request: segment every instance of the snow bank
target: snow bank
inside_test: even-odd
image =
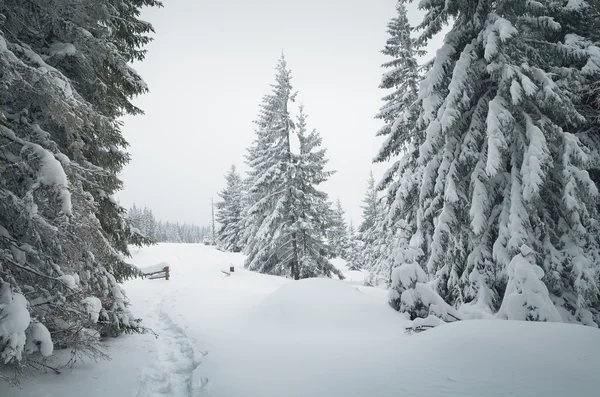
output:
[[[175,397],[186,396],[167,388],[183,376],[190,382],[179,388],[216,397],[375,397],[504,397],[508,396],[529,397],[598,397],[597,374],[600,364],[600,329],[570,324],[491,320],[473,320],[443,324],[432,317],[415,321],[422,325],[439,325],[433,329],[412,335],[406,334],[404,328],[409,322],[388,306],[385,297],[374,297],[340,281],[321,279],[296,281],[249,272],[236,267],[236,273],[226,278],[220,271],[231,263],[240,266],[244,258],[238,254],[224,253],[203,245],[161,244],[141,250],[133,259],[137,265],[150,265],[166,260],[179,275],[168,283],[154,283],[139,279],[129,281],[126,286],[134,309],[144,317],[147,325],[160,331],[158,339],[151,335],[139,335],[111,340],[113,360],[93,365],[81,365],[58,376],[47,374],[21,383],[22,390],[0,383],[0,397],[76,397],[85,389],[87,397],[167,395]],[[139,376],[151,366],[151,377]],[[371,288],[366,291],[385,291]]]
[[[322,278],[301,280],[281,286],[278,290],[268,296],[251,315],[255,320],[256,324],[270,329],[274,327],[286,329],[301,337],[327,337],[332,335],[336,338],[347,338],[353,336],[367,336],[387,330],[393,334],[397,334],[403,331],[405,324],[403,317],[390,307],[378,300],[341,281]]]

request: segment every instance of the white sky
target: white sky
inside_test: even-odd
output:
[[[387,38],[386,24],[395,14],[395,0],[164,0],[164,8],[147,10],[141,17],[154,25],[156,34],[145,61],[134,65],[148,84],[151,92],[136,99],[135,103],[145,111],[146,115],[125,118],[124,134],[129,143],[132,160],[123,173],[125,188],[118,196],[122,205],[148,205],[159,219],[208,225],[211,217],[210,200],[224,185],[224,175],[232,163],[245,171],[244,156],[254,137],[254,124],[261,99],[269,91],[275,75],[275,66],[283,49],[292,72],[293,84],[308,115],[309,128],[316,128],[323,137],[323,146],[328,149],[329,168],[338,171],[323,187],[333,202],[339,196],[349,218],[357,225],[361,219],[361,203],[370,169],[378,178],[387,167],[370,163],[383,140],[374,136],[382,124],[374,116],[382,103],[383,90],[377,89],[383,69],[379,65],[387,60],[380,52]],[[411,4],[411,16],[416,14],[416,6]]]

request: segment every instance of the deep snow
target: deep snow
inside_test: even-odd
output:
[[[315,279],[296,282],[282,278],[251,273],[242,269],[243,255],[220,252],[209,246],[181,244],[161,244],[135,252],[133,261],[142,268],[165,262],[171,266],[171,280],[133,280],[124,285],[135,311],[158,335],[129,336],[108,341],[113,361],[81,364],[61,375],[46,374],[22,381],[20,390],[0,383],[0,397],[73,397],[186,396],[261,397],[458,396],[462,397],[527,396],[595,396],[599,394],[596,378],[600,365],[600,330],[576,325],[483,320],[476,320],[444,325],[415,335],[407,335],[404,331],[407,321],[386,304],[387,291],[357,285],[362,281],[360,272],[344,272],[352,277],[345,281]],[[237,267],[231,277],[221,273],[232,265]]]

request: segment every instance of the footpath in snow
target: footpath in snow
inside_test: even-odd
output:
[[[562,397],[572,395],[598,397],[597,373],[600,368],[600,330],[582,326],[485,320],[467,321],[446,325],[411,336],[404,333],[406,321],[386,304],[386,291],[360,286],[362,274],[350,271],[347,281],[320,279],[296,281],[249,272],[242,269],[242,254],[224,253],[204,245],[162,244],[135,252],[133,262],[142,268],[165,262],[171,266],[171,280],[132,280],[125,285],[134,312],[159,335],[128,336],[108,342],[113,361],[79,365],[61,375],[47,374],[23,381],[20,390],[0,384],[0,397],[71,397],[84,395],[88,397],[202,396],[215,397],[360,397],[519,396]],[[220,271],[236,266],[236,272],[228,278]]]

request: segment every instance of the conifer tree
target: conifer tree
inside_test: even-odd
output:
[[[374,259],[369,271],[373,283],[385,282],[389,284],[391,271],[395,264],[395,250],[401,249],[397,246],[399,234],[411,233],[411,225],[415,220],[415,201],[418,196],[417,187],[419,182],[417,168],[418,149],[422,139],[422,134],[416,127],[416,122],[420,113],[421,105],[418,97],[419,69],[416,58],[420,54],[417,43],[411,36],[411,28],[408,21],[404,1],[397,1],[396,14],[388,24],[389,37],[382,53],[392,59],[382,65],[385,69],[380,87],[391,92],[383,98],[384,103],[376,117],[385,123],[376,135],[387,137],[374,161],[379,162],[395,160],[384,176],[378,187],[379,190],[385,190],[385,197],[381,204],[381,212],[378,217],[373,245],[378,254]],[[403,249],[411,249],[407,244]]]
[[[370,172],[369,177],[367,181],[367,188],[363,202],[362,208],[363,210],[363,219],[360,225],[358,230],[361,235],[372,229],[375,223],[377,215],[378,205],[378,200],[376,186],[376,182],[374,177],[373,172]]]
[[[243,210],[243,183],[241,177],[236,171],[236,167],[232,165],[226,177],[226,187],[219,194],[222,200],[216,204],[217,208],[216,219],[219,224],[216,234],[220,245],[226,250],[238,252],[243,248],[243,244],[242,240],[243,230],[242,216]]]
[[[342,280],[344,275],[328,261],[333,254],[331,247],[325,244],[326,230],[323,226],[331,221],[329,214],[323,210],[329,207],[327,201],[327,194],[316,188],[334,173],[324,169],[328,161],[325,157],[326,149],[320,147],[323,138],[314,130],[308,133],[306,126],[306,116],[301,105],[297,123],[297,134],[299,142],[299,153],[294,155],[294,168],[292,198],[293,223],[291,229],[298,237],[299,264],[300,278],[316,277],[323,275],[330,277],[335,275]],[[343,240],[346,231],[341,204],[338,199],[337,212],[341,218],[343,233],[338,240],[338,248],[343,249],[346,244]]]
[[[376,245],[376,242],[380,242],[383,237],[384,231],[381,226],[385,215],[383,211],[384,207],[378,197],[373,173],[371,171],[367,184],[367,189],[363,203],[363,220],[359,228],[358,239],[362,242],[357,247],[359,250],[360,259],[356,258],[353,261],[357,267],[367,270],[371,269],[380,258],[380,246]]]
[[[599,160],[596,122],[585,113],[588,83],[599,79],[598,35],[580,27],[594,25],[590,2],[549,3],[504,1],[483,3],[434,1],[422,3],[426,13],[421,25],[420,44],[424,44],[452,19],[452,26],[419,88],[419,115],[414,128],[414,136],[423,141],[409,142],[408,154],[401,157],[400,162],[411,166],[394,170],[399,186],[395,195],[399,210],[415,208],[402,214],[413,231],[410,243],[424,252],[420,261],[436,293],[455,308],[465,304],[476,305],[507,319],[550,321],[572,321],[590,325],[600,325],[598,277],[598,235],[597,188],[587,171],[596,168]]]
[[[272,92],[264,97],[260,109],[259,118],[256,122],[256,138],[248,153],[247,163],[250,168],[249,177],[249,206],[246,212],[246,265],[249,269],[265,273],[289,276],[296,279],[321,275],[341,274],[327,260],[328,250],[322,239],[324,235],[324,227],[327,220],[322,211],[326,206],[326,195],[315,188],[330,174],[323,171],[325,150],[319,149],[320,138],[316,133],[306,134],[303,115],[298,130],[290,114],[290,106],[296,96],[292,91],[290,72],[283,56],[277,66],[276,83],[272,85]],[[296,133],[300,144],[300,154],[292,153],[291,138]]]
[[[249,167],[249,197],[251,201],[247,214],[246,226],[247,256],[246,266],[250,269],[264,273],[284,275],[299,279],[298,258],[289,258],[290,250],[287,243],[292,240],[297,244],[297,238],[292,238],[290,230],[281,230],[284,224],[290,224],[289,203],[293,162],[290,144],[290,137],[295,127],[289,111],[289,107],[295,96],[292,91],[291,76],[283,56],[277,66],[276,82],[272,86],[272,92],[264,97],[260,107],[259,118],[256,122],[256,138],[247,155],[247,163]]]
[[[354,226],[351,221],[348,228],[349,240],[347,258],[347,266],[349,270],[361,270],[364,266],[363,259],[363,242],[359,239]]]
[[[328,230],[327,234],[330,247],[331,247],[332,256],[347,259],[350,247],[350,240],[348,232],[348,229],[345,218],[345,212],[342,206],[339,197],[336,202],[335,207],[331,211],[330,219],[328,223]]]
[[[160,6],[157,0],[123,1],[117,7],[107,0],[84,0],[75,7],[68,1],[9,0],[0,2],[0,189],[0,308],[0,362],[17,365],[33,354],[51,355],[53,347],[66,347],[95,354],[100,337],[141,329],[129,311],[120,282],[136,274],[136,270],[122,259],[128,252],[127,243],[147,241],[136,234],[112,195],[123,186],[118,175],[130,157],[124,150],[127,144],[120,131],[119,116],[142,113],[130,101],[133,96],[146,92],[147,88],[140,76],[127,63],[143,59],[152,25],[138,19],[142,6]]]
[[[394,250],[396,246],[397,235],[396,231],[398,227],[397,223],[393,223],[389,220],[385,202],[383,200],[378,203],[378,209],[375,222],[369,232],[369,243],[365,245],[364,251],[365,263],[365,270],[369,271],[368,283],[371,285],[377,285],[384,284],[388,286],[391,284],[391,274],[395,263],[394,256]]]

